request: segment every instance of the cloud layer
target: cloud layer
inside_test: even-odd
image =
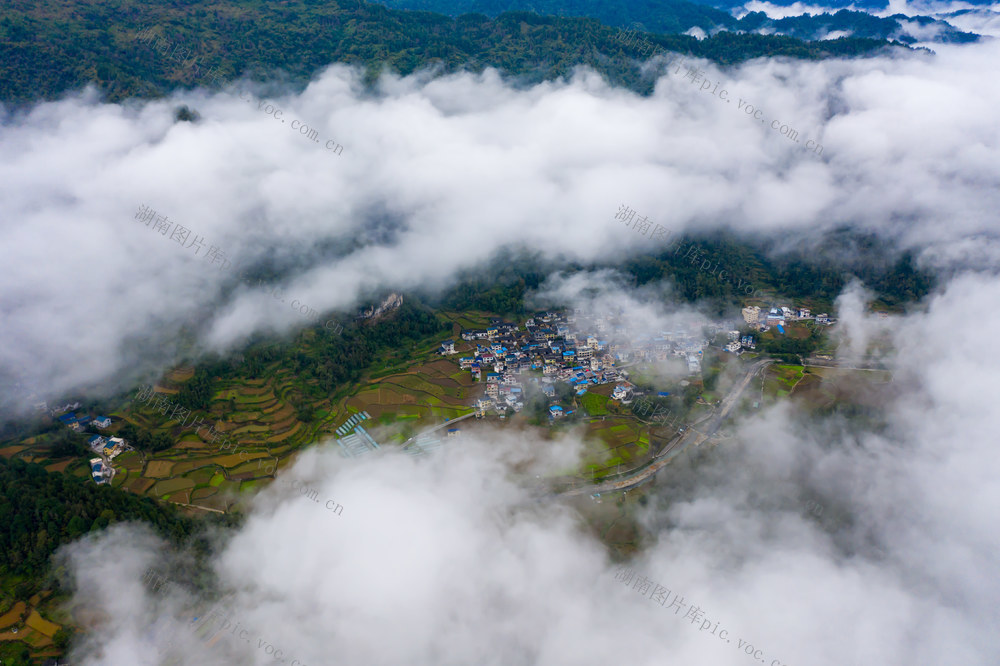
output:
[[[938,54],[823,62],[760,61],[724,72],[702,61],[695,84],[672,64],[646,99],[607,85],[595,74],[582,69],[570,80],[517,89],[495,74],[383,78],[374,94],[363,89],[358,71],[333,66],[300,93],[271,94],[239,84],[224,92],[181,91],[168,100],[109,105],[87,93],[1,117],[0,220],[6,241],[0,252],[5,271],[0,279],[0,369],[8,400],[35,393],[43,397],[109,380],[128,387],[142,372],[159,371],[179,354],[178,334],[185,331],[199,347],[226,351],[258,331],[289,331],[305,324],[291,299],[319,311],[346,311],[382,289],[435,288],[446,286],[458,270],[476,267],[503,247],[529,247],[553,258],[614,258],[649,249],[649,242],[613,223],[613,214],[623,202],[677,233],[725,228],[809,246],[835,226],[874,231],[921,251],[934,266],[995,266],[1000,150],[996,112],[1000,99],[1000,83],[984,74],[997,61],[1000,45],[942,47]],[[242,285],[204,257],[222,251],[230,261],[281,269],[283,301],[258,287]],[[152,207],[172,225],[162,235],[134,219],[141,205]],[[202,115],[198,123],[174,122],[173,110],[183,102]],[[317,130],[319,143],[291,127],[294,120]],[[799,132],[799,144],[780,133],[782,125]],[[331,139],[345,147],[339,156],[325,148]],[[824,146],[821,155],[804,148],[807,139]],[[178,243],[176,224],[191,234]]]
[[[996,603],[1000,596],[1000,538],[993,527],[1000,504],[1000,465],[993,449],[1000,420],[991,395],[1000,364],[996,354],[971,358],[967,350],[988,348],[1000,315],[988,312],[979,326],[954,325],[976,302],[1000,300],[1000,283],[970,274],[957,279],[918,312],[882,324],[854,306],[844,307],[845,348],[857,348],[880,328],[896,350],[886,359],[894,373],[872,421],[835,415],[818,418],[788,401],[742,418],[716,447],[705,446],[663,470],[638,516],[644,549],[626,565],[671,592],[663,602],[615,580],[618,569],[583,517],[615,501],[538,502],[525,486],[537,473],[553,474],[573,463],[576,449],[572,435],[552,443],[527,432],[472,429],[432,458],[416,461],[395,453],[347,463],[324,445],[309,451],[255,500],[244,528],[223,540],[211,563],[215,591],[150,593],[138,582],[147,566],[184,581],[183,556],[167,556],[142,529],[120,527],[67,548],[61,556],[79,585],[73,602],[106,619],[93,639],[78,646],[70,658],[82,664],[156,664],[172,653],[184,663],[275,663],[267,644],[302,664],[515,664],[694,663],[715,665],[876,663],[900,666],[917,663],[992,664],[1000,655]],[[191,620],[222,598],[231,631],[211,641],[191,629]],[[345,507],[341,516],[324,509],[328,499]],[[315,498],[302,495],[301,486],[315,489]]]

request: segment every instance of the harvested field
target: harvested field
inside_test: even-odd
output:
[[[279,420],[286,419],[291,417],[294,418],[295,410],[290,404],[282,404],[280,409],[270,412],[271,420]]]
[[[262,414],[269,415],[267,414],[272,414],[283,409],[285,405],[279,401],[275,401],[273,405],[263,406],[264,405],[259,405]]]
[[[52,472],[64,472],[66,468],[73,462],[73,459],[70,459],[57,463],[52,464],[45,467],[46,470]]]
[[[264,440],[269,443],[275,443],[282,442],[290,438],[298,432],[302,426],[302,422],[296,422],[292,428],[286,432],[275,435]]]
[[[294,415],[289,415],[288,417],[281,420],[270,425],[270,431],[277,434],[282,433],[292,428],[297,421]]]
[[[39,632],[51,638],[61,627],[59,625],[46,620],[39,615],[38,611],[33,609],[25,622],[26,625]]]
[[[250,453],[246,452],[241,452],[223,456],[217,456],[213,459],[214,463],[219,465],[228,469],[235,467],[247,461],[263,457],[269,457],[269,454],[265,452]]]
[[[127,489],[137,494],[145,494],[156,482],[154,479],[143,477],[132,480],[127,486]]]
[[[185,478],[174,478],[157,482],[154,486],[151,494],[159,497],[165,495],[175,492],[179,490],[192,488],[195,484],[192,480]]]
[[[168,460],[154,460],[149,462],[146,469],[145,476],[155,478],[165,478],[170,476],[172,467],[175,463]]]
[[[19,622],[26,609],[26,604],[22,601],[17,601],[9,611],[0,617],[0,629],[4,629]]]

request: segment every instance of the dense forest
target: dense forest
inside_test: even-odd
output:
[[[517,11],[532,12],[543,16],[590,17],[612,27],[631,27],[644,32],[675,34],[698,28],[707,33],[720,29],[750,32],[760,31],[790,36],[806,40],[824,39],[830,32],[843,31],[853,36],[877,39],[895,39],[905,43],[913,43],[918,40],[905,33],[901,21],[915,22],[925,29],[933,25],[935,42],[969,42],[978,39],[977,35],[960,31],[946,23],[926,16],[907,17],[900,14],[887,17],[877,17],[865,12],[843,9],[835,13],[806,14],[771,20],[762,12],[752,12],[738,19],[728,13],[703,4],[679,0],[376,0],[393,9],[422,10],[453,16],[469,13],[479,13],[493,17],[505,12]]]
[[[790,299],[819,308],[832,309],[834,300],[855,277],[876,293],[876,303],[882,307],[898,309],[927,295],[936,284],[931,274],[916,267],[912,254],[894,255],[885,242],[874,237],[832,234],[826,241],[821,252],[793,252],[773,254],[764,246],[721,233],[711,236],[679,239],[662,250],[637,256],[620,263],[560,266],[565,271],[612,269],[625,274],[635,287],[667,280],[673,284],[680,299],[690,301],[703,300],[715,305],[718,315],[750,300],[763,301]],[[474,276],[469,275],[440,298],[441,305],[453,309],[477,309],[500,313],[522,314],[526,312],[524,293],[538,287],[553,267],[534,256],[513,257],[506,252]]]
[[[90,480],[47,471],[41,465],[0,458],[0,579],[5,581],[11,576],[27,578],[15,587],[15,594],[25,599],[33,593],[47,571],[50,557],[60,545],[72,541],[93,530],[101,529],[115,522],[138,520],[151,526],[164,537],[176,542],[189,537],[193,530],[193,522],[179,515],[174,507],[103,485],[96,485]]]
[[[92,82],[113,102],[134,96],[160,96],[177,87],[218,86],[242,75],[261,78],[281,74],[279,78],[302,83],[332,62],[364,66],[370,80],[385,67],[406,74],[434,65],[446,72],[494,67],[527,83],[568,75],[580,63],[594,67],[614,82],[644,93],[652,89],[652,80],[639,71],[640,43],[620,40],[620,30],[591,19],[545,16],[522,12],[506,13],[493,20],[480,13],[453,18],[431,13],[398,11],[367,2],[289,0],[280,4],[254,0],[238,3],[212,0],[160,3],[149,0],[111,0],[97,4],[83,0],[17,0],[6,3],[0,22],[0,101],[19,103],[54,97]],[[874,54],[889,46],[884,40],[849,38],[808,43],[790,37],[722,32],[704,40],[682,35],[648,35],[649,42],[666,50],[707,58],[725,66],[761,56],[784,56],[807,59]]]
[[[197,365],[194,377],[186,383],[175,401],[192,410],[206,410],[214,392],[213,383],[218,380],[262,377],[275,363],[297,375],[299,388],[315,399],[345,388],[387,353],[437,334],[445,335],[451,328],[427,307],[408,297],[398,308],[374,320],[361,319],[348,323],[339,331],[317,326],[305,329],[292,339],[261,337],[252,340],[239,358],[204,360]],[[168,448],[172,441],[165,434],[151,435],[126,424],[119,433],[128,440],[134,438],[138,449],[156,451]],[[304,401],[297,409],[297,414],[304,422],[311,419],[311,410]]]

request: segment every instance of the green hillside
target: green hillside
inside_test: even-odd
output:
[[[507,13],[494,20],[480,14],[453,18],[435,14],[392,10],[377,4],[335,1],[322,3],[293,0],[279,4],[253,0],[241,3],[200,0],[164,4],[150,1],[116,0],[98,3],[81,0],[17,0],[6,3],[0,23],[0,101],[25,103],[40,98],[53,98],[92,82],[114,101],[131,96],[158,96],[178,86],[212,85],[242,74],[283,77],[301,83],[332,62],[364,66],[371,76],[387,67],[404,74],[435,64],[444,71],[479,70],[491,65],[528,83],[570,74],[576,65],[589,64],[617,84],[648,91],[652,85],[639,74],[639,44],[626,45],[616,37],[618,30],[587,18],[542,17],[531,13]],[[785,56],[811,59],[872,54],[887,46],[887,41],[846,39],[812,43],[786,37],[722,33],[701,41],[682,35],[650,35],[650,42],[669,50],[731,64],[762,56]]]

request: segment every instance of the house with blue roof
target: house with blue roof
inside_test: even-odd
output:
[[[102,429],[110,427],[112,422],[110,418],[106,416],[96,416],[93,422],[95,426]]]
[[[87,446],[96,452],[99,452],[103,449],[106,442],[107,441],[105,437],[101,435],[94,435],[87,440]]]

